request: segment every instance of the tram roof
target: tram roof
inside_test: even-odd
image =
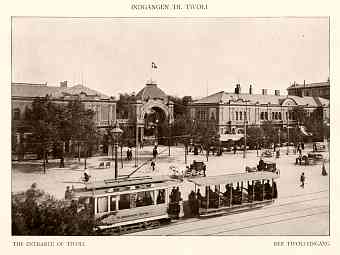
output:
[[[275,173],[271,172],[261,171],[262,172],[242,173],[232,174],[222,175],[207,177],[201,177],[189,179],[189,181],[190,181],[199,186],[206,186],[211,185],[226,184],[244,181],[260,180],[275,179],[279,177],[280,176]]]
[[[148,176],[145,176],[141,177],[133,177],[127,178],[111,179],[98,181],[86,184],[86,188],[87,190],[96,189],[103,189],[107,188],[120,187],[138,185],[156,183],[163,183],[174,182],[174,179],[172,179],[167,176],[152,176],[154,177]]]

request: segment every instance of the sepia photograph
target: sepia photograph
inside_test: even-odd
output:
[[[11,16],[11,236],[308,236],[330,236],[330,84],[330,17],[157,17],[120,18]]]

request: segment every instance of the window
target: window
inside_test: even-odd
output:
[[[242,120],[242,112],[240,112],[240,120]]]
[[[238,120],[238,112],[236,112],[236,120]]]
[[[261,112],[260,117],[261,120],[264,120],[264,112]]]
[[[247,119],[247,114],[245,110],[244,112],[244,117],[246,121]]]
[[[102,105],[101,108],[101,120],[104,121],[108,121],[109,119],[109,115],[108,117],[109,113],[109,106],[105,105]]]
[[[157,203],[157,204],[161,204],[165,203],[165,189],[160,189],[162,190],[158,190],[157,201],[156,199]]]
[[[268,112],[265,112],[265,120],[268,120]]]
[[[142,192],[138,192],[137,195],[136,203],[136,207],[139,207],[153,205],[154,201],[154,192],[152,191],[146,191]]]
[[[16,120],[20,120],[20,109],[19,108],[15,108],[13,112],[13,119]]]
[[[110,196],[110,211],[116,211],[117,210],[116,205],[116,201],[117,197],[115,196]]]
[[[281,112],[279,112],[278,115],[278,119],[281,120],[282,120]]]
[[[275,114],[276,113],[272,112],[272,119],[275,119]]]
[[[98,197],[97,200],[97,213],[109,212],[108,211],[108,197],[106,196],[102,197]]]
[[[119,204],[119,210],[128,209],[130,209],[130,194],[122,194],[120,195]]]

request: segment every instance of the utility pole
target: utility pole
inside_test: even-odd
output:
[[[135,156],[135,167],[139,166],[138,165],[138,123],[136,118],[136,139],[135,143],[136,141]]]
[[[244,149],[243,158],[246,158],[246,154],[247,138],[247,100],[246,103],[246,109],[244,117]]]

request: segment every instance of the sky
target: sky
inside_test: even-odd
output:
[[[274,93],[275,88],[286,94],[286,89],[292,82],[303,83],[327,81],[329,74],[329,21],[327,17],[291,18],[57,18],[13,17],[12,22],[12,82],[42,83],[47,82],[49,86],[59,86],[59,82],[67,80],[71,86],[82,83],[86,86],[110,96],[116,96],[120,93],[136,93],[143,88],[147,80],[152,79],[157,81],[158,85],[165,93],[180,97],[190,95],[197,98],[220,91],[233,92],[236,83],[240,83],[242,92],[248,92],[249,84],[252,84],[254,93],[260,93],[262,89],[269,89],[268,93]],[[151,62],[157,63],[157,69],[151,69]]]

